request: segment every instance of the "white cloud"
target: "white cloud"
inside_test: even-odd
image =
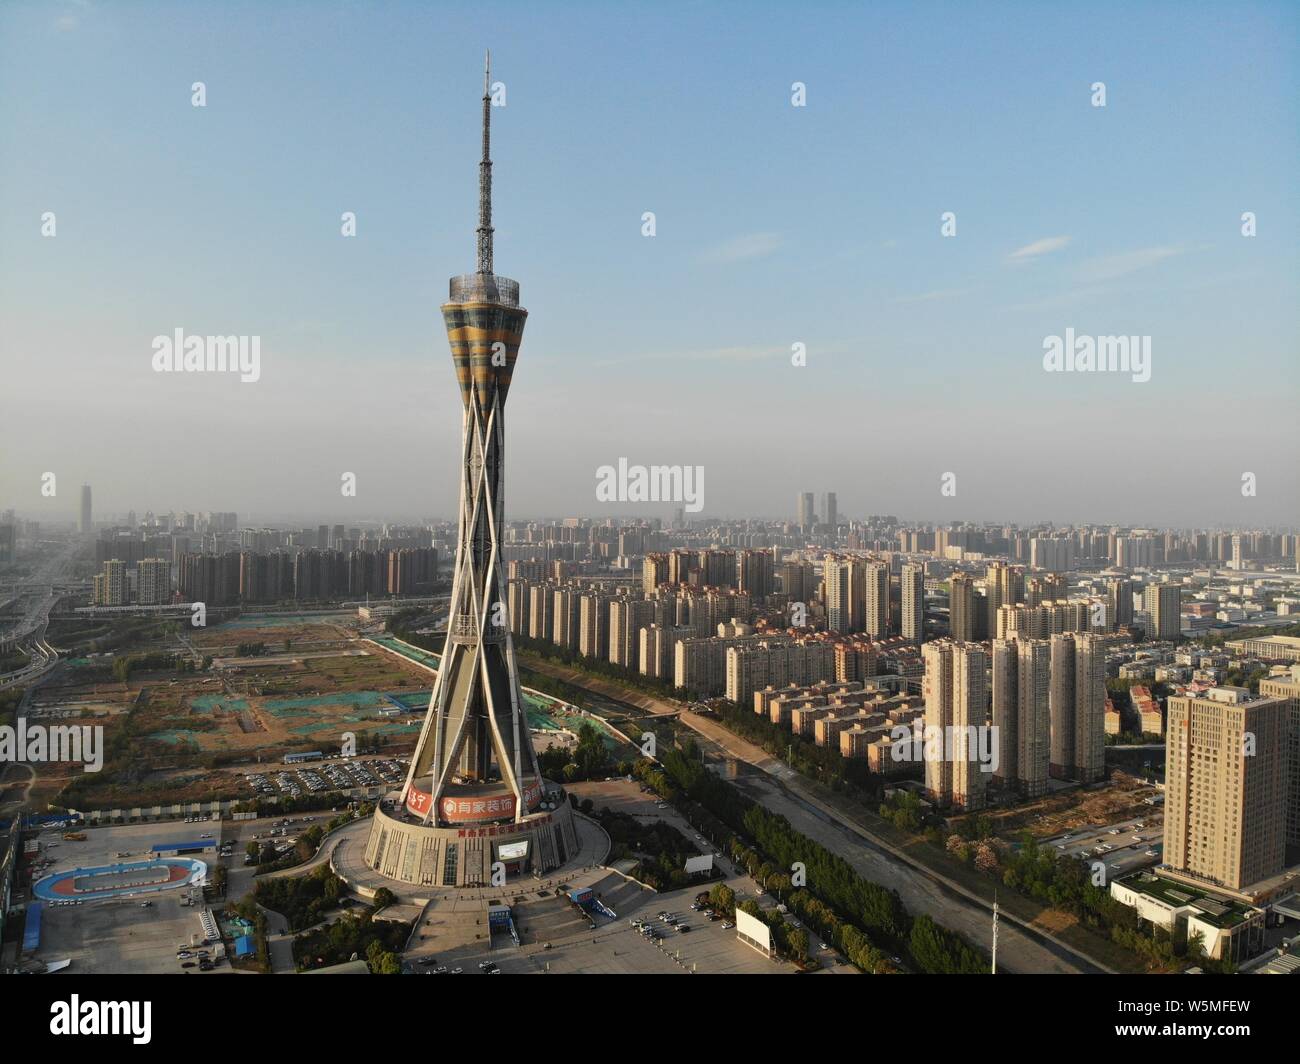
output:
[[[769,255],[782,245],[784,241],[779,234],[770,232],[758,232],[733,238],[709,249],[702,253],[701,257],[705,262],[720,263],[730,263]]]
[[[1087,281],[1102,281],[1111,280],[1146,268],[1166,259],[1182,253],[1182,249],[1171,247],[1151,247],[1110,256],[1094,258],[1084,262],[1080,269],[1080,279]]]
[[[1028,260],[1058,250],[1066,246],[1072,238],[1068,236],[1057,236],[1038,240],[1023,246],[1010,253],[1008,257],[1011,260]]]

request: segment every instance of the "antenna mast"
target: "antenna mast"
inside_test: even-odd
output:
[[[477,230],[477,273],[489,275],[493,274],[493,228],[491,222],[491,205],[492,165],[490,157],[490,49],[485,56],[484,93],[482,100],[482,154],[479,179],[479,224]]]

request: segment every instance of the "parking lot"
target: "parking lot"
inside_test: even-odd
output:
[[[409,762],[405,759],[375,758],[366,760],[331,758],[319,761],[245,773],[245,779],[258,797],[300,797],[305,794],[317,794],[337,790],[350,791],[355,788],[371,788],[386,784],[399,784],[404,783]]]
[[[1107,879],[1114,879],[1136,869],[1159,864],[1163,854],[1163,810],[1154,806],[1149,816],[1108,825],[1086,827],[1044,841],[1043,845],[1049,847],[1058,854],[1076,857],[1090,864],[1097,861],[1105,864]]]

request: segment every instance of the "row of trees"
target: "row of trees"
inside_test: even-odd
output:
[[[648,761],[637,762],[637,774],[661,794],[675,800],[683,798],[712,814],[703,825],[705,831],[720,826],[734,858],[828,940],[840,947],[865,971],[889,971],[888,951],[907,952],[921,971],[987,972],[989,966],[982,956],[958,936],[925,919],[912,919],[897,893],[864,879],[841,857],[795,830],[783,817],[754,802],[702,766],[692,740],[681,750],[667,750],[659,767]],[[797,884],[791,877],[794,868],[799,869]]]

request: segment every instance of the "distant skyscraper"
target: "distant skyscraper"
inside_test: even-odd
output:
[[[924,584],[925,566],[919,563],[907,563],[902,567],[900,585],[900,630],[903,637],[917,644],[922,643],[924,638]]]
[[[797,523],[802,530],[810,530],[814,525],[816,516],[814,510],[814,497],[812,492],[803,492],[797,498]]]
[[[1167,710],[1164,860],[1175,871],[1231,889],[1240,889],[1280,873],[1284,865],[1285,829],[1286,746],[1289,710],[1285,698],[1264,698],[1236,703],[1209,697],[1169,696]]]
[[[78,531],[83,533],[90,532],[93,527],[92,502],[92,491],[90,485],[82,485],[81,489],[80,508],[78,527]]]
[[[824,523],[833,530],[836,526],[838,521],[837,496],[835,492],[826,492],[824,496]]]

